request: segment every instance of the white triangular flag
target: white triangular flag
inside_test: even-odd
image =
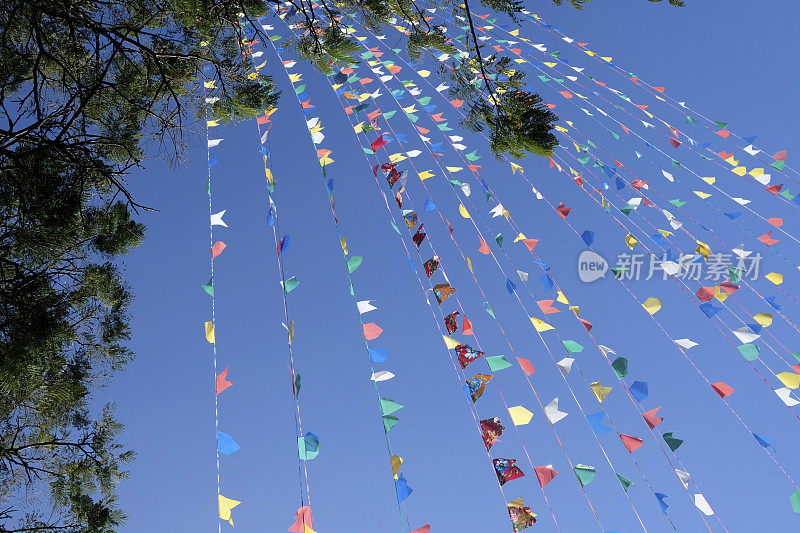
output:
[[[785,388],[775,389],[775,392],[779,397],[787,406],[792,407],[796,405],[800,404],[800,401],[792,397],[791,396],[792,390],[788,388],[784,387]]]
[[[574,358],[564,358],[558,362],[557,367],[561,370],[562,375],[566,376],[571,370],[572,365],[574,361]]]
[[[544,409],[546,415],[552,424],[554,424],[562,419],[567,416],[568,413],[559,411],[558,406],[558,397],[557,397],[549,403]]]
[[[743,327],[733,331],[734,335],[744,344],[747,344],[756,340],[761,337],[759,336],[761,335],[753,333],[748,327]]]
[[[751,144],[746,147],[742,149],[752,156],[754,156],[761,152],[761,150],[757,149]]]
[[[376,307],[371,305],[371,300],[367,300],[365,301],[361,301],[357,302],[357,307],[360,314],[363,314],[373,310],[377,309]]]
[[[737,197],[734,197],[733,200],[741,205],[746,205],[752,201],[745,199]]]
[[[731,251],[739,257],[743,259],[749,256],[752,252],[753,251],[745,251],[744,248],[744,244],[740,244],[740,245],[732,249]]]
[[[496,206],[490,211],[492,214],[492,218],[498,217],[503,215],[504,213],[504,209],[501,203]]]
[[[688,350],[695,346],[699,345],[699,343],[697,343],[687,338],[685,339],[678,339],[673,341],[684,351]]]
[[[526,272],[518,270],[516,270],[517,273],[522,282],[527,282],[528,280],[529,274]]]
[[[209,148],[218,146],[223,140],[224,139],[208,139],[208,146]]]
[[[713,516],[714,512],[703,495],[701,494],[695,494],[694,498],[695,500],[695,506],[702,512],[707,516]]]
[[[396,376],[392,373],[386,370],[383,370],[373,373],[370,379],[377,382],[389,380]]]
[[[684,488],[688,490],[689,483],[691,479],[691,477],[689,473],[675,468],[675,472],[679,478],[684,487]]]
[[[380,77],[380,81],[382,82],[386,82],[390,81],[393,77],[392,75],[385,75]]]
[[[598,345],[599,349],[600,349],[604,356],[608,356],[609,353],[613,353],[615,354],[614,350],[606,346],[602,345]]]
[[[210,220],[212,226],[218,225],[226,227],[228,227],[226,223],[222,220],[223,215],[226,213],[226,209],[222,211],[211,215]]]
[[[469,197],[471,193],[471,189],[469,184],[467,183],[465,183],[461,185],[461,189],[465,196]]]

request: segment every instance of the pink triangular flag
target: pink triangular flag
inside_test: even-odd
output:
[[[373,323],[369,323],[367,324],[363,324],[363,329],[364,335],[367,340],[373,340],[380,336],[383,330],[377,324]]]
[[[544,488],[558,473],[550,464],[546,466],[542,466],[534,467],[534,470],[540,483],[540,487]]]
[[[529,376],[535,372],[535,370],[532,364],[528,359],[522,358],[517,357],[518,362],[523,370],[524,370],[527,376]]]
[[[297,533],[303,533],[306,531],[305,526],[306,525],[313,530],[313,519],[311,509],[309,506],[302,506],[296,512],[296,522],[288,528],[288,532]]]
[[[218,241],[213,244],[211,249],[212,255],[212,259],[220,255],[226,247],[227,246],[224,242],[220,241]]]

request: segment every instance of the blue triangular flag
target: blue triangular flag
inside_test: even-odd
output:
[[[629,389],[631,393],[638,402],[641,402],[648,397],[648,383],[641,381],[636,381],[632,383]]]

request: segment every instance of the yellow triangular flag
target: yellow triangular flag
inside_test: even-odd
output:
[[[519,233],[519,235],[515,238],[513,242],[515,243],[521,240],[526,240],[526,238],[523,233]]]
[[[215,332],[214,323],[210,321],[205,322],[205,332],[206,338],[209,343],[215,343]]]
[[[753,318],[760,324],[765,327],[772,325],[773,315],[769,313],[762,313],[755,314]]]
[[[700,197],[700,198],[705,199],[711,196],[711,194],[700,191],[693,191],[694,193]]]
[[[443,336],[443,338],[446,345],[448,349],[456,349],[454,348],[460,344],[460,343],[454,339],[448,336]]]
[[[467,219],[471,218],[468,212],[463,204],[460,204],[459,207],[459,212],[463,218],[467,218]]]
[[[661,309],[661,300],[657,298],[651,297],[642,304],[645,310],[651,315],[653,315]]]
[[[787,387],[791,389],[797,389],[800,385],[800,374],[793,372],[784,372],[776,375],[777,378]]]
[[[558,293],[557,302],[567,305],[569,305],[569,301],[568,300],[562,291],[557,291]]]
[[[426,179],[433,177],[435,175],[430,171],[427,170],[417,174],[423,182]]]
[[[393,474],[393,476],[396,480],[398,477],[398,473],[399,469],[403,462],[403,458],[397,455],[393,455],[391,458],[391,462]]]
[[[231,499],[225,497],[218,493],[219,514],[219,518],[227,521],[233,526],[234,524],[232,519],[232,515],[231,510],[240,504],[242,502]]]
[[[773,272],[765,276],[766,278],[767,279],[776,285],[780,285],[783,281],[783,275],[778,273]]]
[[[509,415],[511,416],[512,420],[515,425],[525,425],[529,423],[534,414],[522,406],[515,406],[508,408]]]
[[[601,381],[596,381],[598,382],[593,382],[590,386],[590,388],[600,403],[606,398],[611,391],[613,387],[606,387],[602,386]]]
[[[537,332],[542,332],[550,330],[555,329],[554,327],[547,323],[537,318],[531,317],[530,319],[535,328]]]
[[[740,166],[733,169],[732,170],[733,173],[739,176],[743,176],[747,173],[747,169],[743,166]]]

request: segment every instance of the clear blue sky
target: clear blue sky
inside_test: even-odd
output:
[[[199,286],[210,278],[205,137],[191,134],[184,164],[173,169],[155,162],[129,179],[137,200],[160,210],[141,217],[148,226],[148,240],[125,261],[136,299],[132,312],[134,363],[97,397],[99,401],[115,401],[127,430],[123,439],[139,454],[130,479],[120,487],[121,504],[130,515],[125,531],[216,531],[217,523],[213,372],[210,346],[203,337],[203,323],[211,317],[211,301]],[[380,385],[382,394],[404,405],[390,438],[414,494],[404,503],[411,529],[431,522],[434,533],[511,530],[505,505],[446,350],[348,122],[322,76],[297,66],[302,75],[325,128],[323,146],[333,150],[336,208],[351,253],[365,258],[354,276],[358,300],[371,299],[379,309],[363,316],[385,330],[374,346],[388,350],[392,358],[375,368],[391,370],[398,377]],[[308,464],[315,529],[321,533],[399,530],[400,524],[385,444],[357,314],[351,298],[317,162],[291,87],[270,48],[264,54],[283,93],[270,138],[282,233],[292,234],[284,264],[302,284],[289,295],[291,318],[296,322],[295,357],[302,384],[303,427],[321,436],[322,452]],[[290,393],[283,314],[271,229],[266,226],[267,197],[256,125],[252,122],[214,132],[223,139],[214,169],[214,212],[226,209],[227,229],[215,226],[214,237],[229,245],[215,263],[217,341],[220,369],[229,365],[233,386],[220,396],[221,429],[234,437],[243,449],[222,460],[222,494],[244,503],[233,511],[237,531],[286,531],[299,504],[293,404]],[[649,382],[645,410],[661,406],[659,432],[672,431],[685,442],[677,454],[730,531],[794,531],[800,518],[788,505],[793,486],[626,291],[610,278],[590,285],[579,282],[575,264],[584,242],[504,164],[495,164],[478,136],[466,135],[463,143],[482,154],[483,176],[528,236],[541,240],[537,249],[570,300],[593,325],[596,339],[630,360],[630,379]],[[754,3],[690,0],[682,10],[640,0],[594,0],[581,12],[541,0],[527,6],[572,36],[717,121],[726,121],[738,135],[756,135],[768,154],[785,149],[796,168],[799,72],[793,65],[799,8],[777,0]],[[435,202],[454,225],[457,238],[518,355],[530,359],[537,370],[530,379],[545,404],[558,395],[561,410],[570,414],[554,426],[572,461],[597,467],[597,479],[585,489],[606,530],[626,532],[641,530],[588,425],[519,304],[506,292],[505,279],[515,272],[499,253],[505,274],[477,250],[479,238],[458,212],[456,198],[438,175],[427,182]],[[578,372],[615,388],[603,404],[620,431],[644,438],[644,446],[629,456],[613,432],[598,436],[616,470],[637,484],[628,494],[650,532],[672,531],[641,473],[657,492],[669,494],[669,515],[679,531],[702,531],[706,527],[613,374],[582,327],[563,312],[548,317],[563,339],[574,339],[585,347],[567,380],[589,414],[601,411]],[[713,382],[722,381],[736,389],[729,402],[754,430],[771,438],[775,455],[800,479],[800,424],[731,345],[674,283],[655,280],[628,285],[638,298],[661,297],[664,308],[655,316],[675,338],[690,338],[701,344],[687,353]],[[545,490],[563,532],[599,530],[542,412],[517,367],[495,374],[508,405],[523,405],[535,414],[531,423],[517,428],[535,466],[553,464],[560,474]],[[531,85],[606,150],[669,198],[688,200],[684,209],[726,243],[763,251],[766,270],[786,274],[785,290],[791,293],[800,278],[794,268],[753,240],[677,182],[671,184],[555,92],[531,75]],[[487,354],[512,356],[436,212],[422,212],[425,192],[412,172],[408,190]],[[579,231],[594,229],[597,249],[610,256],[625,251],[624,231],[585,194],[543,160],[525,161],[526,175],[551,202],[573,208],[567,220]],[[494,383],[476,405],[480,418],[501,417],[506,429],[492,456],[514,458],[527,476],[504,485],[507,500],[522,497],[541,519],[532,531],[557,531]],[[781,217],[789,234],[798,227],[797,205],[779,201],[729,172],[674,148],[650,130],[648,140],[737,196],[746,197],[763,217]],[[528,22],[523,33],[639,101],[645,100],[632,84]],[[495,218],[486,240],[502,231],[508,256],[530,274],[535,300],[546,298],[537,279],[541,273],[503,219]],[[699,126],[688,131],[681,115],[649,98],[650,108],[719,151],[731,146]],[[771,308],[743,288],[725,303],[738,311],[771,312]],[[800,351],[800,336],[777,315],[769,331],[791,351]],[[666,227],[665,219],[649,208],[623,221],[643,228]],[[762,279],[754,285],[766,296],[777,295],[789,316],[797,316],[800,306]],[[495,202],[485,203],[478,186],[465,171],[461,179],[472,184],[472,201],[486,221]],[[405,150],[424,149],[400,112],[390,125],[409,136]],[[800,265],[797,243],[774,232],[780,251]],[[759,236],[771,228],[747,213],[737,220]],[[683,169],[677,179],[716,194],[710,199],[732,211],[720,193],[701,186]],[[765,345],[761,356],[776,371],[789,370]],[[535,302],[516,278],[520,296],[533,315],[541,318]],[[456,117],[417,77],[413,77],[451,121]],[[542,334],[558,360],[565,356],[552,332]],[[719,244],[692,222],[689,229],[717,249]],[[418,169],[435,168],[425,154],[413,161]],[[470,376],[487,370],[485,361],[467,367]],[[790,357],[772,337],[764,335],[785,361]],[[719,316],[731,327],[740,325],[727,311]],[[456,156],[448,150],[442,164],[458,165]],[[388,97],[381,97],[383,111],[396,108]],[[666,168],[668,161],[646,152]],[[456,309],[451,297],[442,309]],[[684,234],[675,242],[690,247]],[[401,152],[395,140],[386,149]]]

